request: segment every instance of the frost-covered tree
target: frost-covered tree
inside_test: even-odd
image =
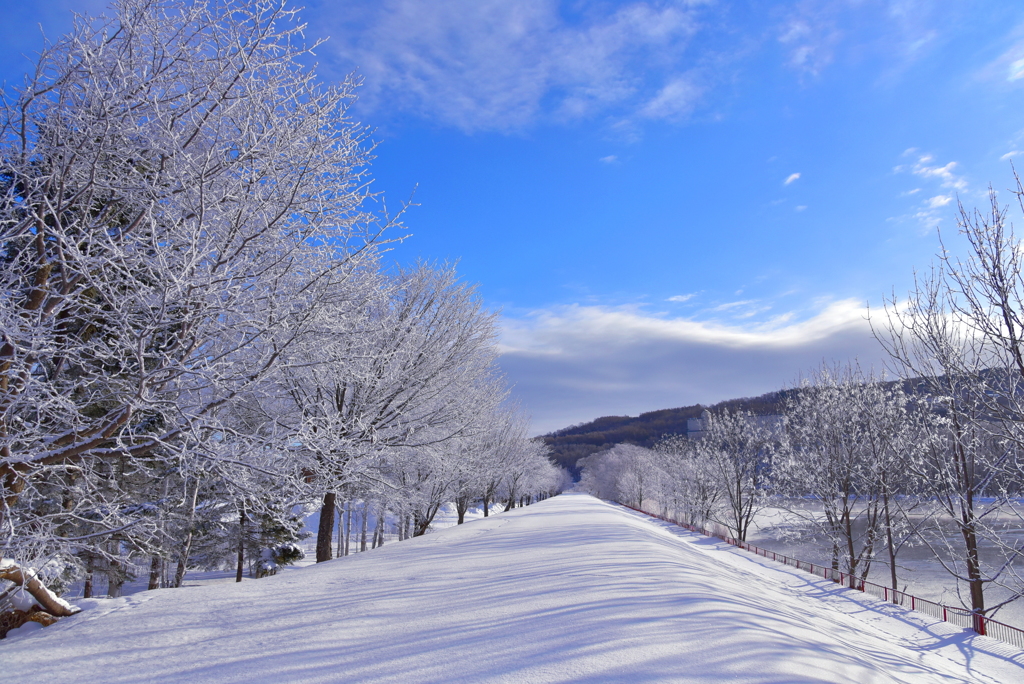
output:
[[[309,51],[293,12],[275,1],[119,0],[108,19],[79,18],[70,34],[47,46],[22,87],[5,92],[0,107],[0,539],[2,555],[27,561],[89,547],[101,552],[115,531],[144,524],[144,510],[117,495],[116,480],[146,466],[146,460],[202,459],[273,470],[286,451],[257,433],[237,434],[228,416],[231,405],[264,384],[288,361],[292,349],[314,331],[317,311],[359,288],[360,261],[370,253],[382,227],[363,209],[366,197],[364,130],[347,118],[355,82],[325,88],[302,63]],[[46,508],[55,495],[65,503]]]
[[[887,387],[852,364],[838,367],[822,366],[794,393],[786,408],[786,446],[784,457],[776,460],[776,473],[799,505],[808,495],[814,504],[809,510],[798,505],[790,509],[829,544],[832,568],[862,579],[866,578],[875,555],[884,544],[895,561],[895,542],[887,543],[893,532],[894,510],[882,503],[893,504],[895,471],[902,467],[893,451],[894,441],[904,420],[905,399],[897,386]]]
[[[643,506],[643,502],[650,498],[660,499],[661,488],[664,475],[659,465],[660,460],[654,451],[639,446],[623,443],[579,460],[578,465],[581,469],[580,488],[596,496],[610,499],[639,508]]]
[[[737,540],[744,541],[756,515],[770,503],[772,495],[772,458],[780,436],[776,427],[766,419],[744,411],[725,409],[719,412],[705,412],[703,434],[697,446],[698,458],[704,462],[721,493],[721,506],[715,511],[716,521],[728,527]]]
[[[334,515],[334,493],[342,486],[366,477],[384,477],[380,473],[399,472],[421,484],[423,472],[448,472],[436,465],[423,466],[430,459],[449,458],[458,439],[478,433],[484,419],[505,396],[506,388],[494,365],[494,316],[484,308],[474,289],[460,281],[453,267],[423,265],[397,272],[381,284],[378,295],[367,300],[353,315],[352,324],[307,349],[299,368],[287,372],[285,390],[292,401],[295,451],[304,461],[304,475],[324,491],[321,521],[330,522]],[[330,559],[330,527],[326,525],[318,536],[318,561]],[[409,459],[411,470],[400,462]]]
[[[527,439],[524,432],[511,451],[504,467],[503,491],[506,504],[505,510],[509,510],[519,504],[532,502],[534,496],[539,492],[548,490],[555,475],[556,470],[548,458],[549,448],[543,441]]]
[[[666,509],[680,515],[689,524],[701,527],[718,517],[723,495],[722,489],[709,462],[701,457],[697,442],[681,435],[673,435],[665,438],[656,445],[655,450],[659,457],[660,466],[665,475],[662,479],[662,485],[659,497]]]
[[[988,212],[969,211],[959,205],[959,229],[969,248],[963,259],[943,246],[937,266],[918,280],[905,302],[892,299],[875,331],[903,378],[914,379],[930,406],[935,425],[925,451],[913,463],[914,474],[939,510],[929,540],[937,557],[968,595],[962,599],[975,613],[987,615],[1024,593],[1024,585],[1013,569],[1022,549],[1015,536],[1005,534],[999,516],[1018,510],[1009,503],[1020,496],[1023,471],[1019,456],[1024,440],[1024,312],[1024,249],[995,193],[991,191]],[[1007,598],[992,606],[986,601],[985,587],[1001,585]],[[1018,206],[1024,211],[1024,188],[1017,178],[1015,193]],[[993,550],[987,559],[981,551],[986,544]]]

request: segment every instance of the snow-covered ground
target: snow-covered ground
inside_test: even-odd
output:
[[[188,587],[234,581],[236,576],[233,555],[224,559],[227,567],[217,570],[189,570],[184,577],[183,586]],[[319,513],[314,513],[305,520],[305,531],[311,536],[297,543],[303,550],[306,556],[292,565],[280,568],[279,572],[286,573],[315,564],[316,533],[319,521]],[[142,556],[129,563],[130,578],[122,587],[122,594],[126,596],[147,590],[149,579],[149,557]],[[428,534],[457,525],[457,511],[454,504],[448,503],[440,508],[428,530]],[[73,600],[82,598],[84,583],[80,580],[71,584],[63,598]],[[357,514],[354,521],[354,529],[350,544],[350,554],[360,553],[359,519]],[[389,517],[384,537],[386,545],[398,541],[393,521]],[[466,522],[484,517],[482,506],[468,508],[465,517]],[[103,573],[97,573],[95,591],[104,596],[108,588]],[[371,539],[376,519],[370,516],[367,535]],[[253,579],[246,563],[246,571],[243,576],[243,583]],[[504,510],[500,504],[489,509],[492,515],[497,511]],[[337,529],[332,542],[332,550],[337,546]],[[172,563],[167,572],[173,575],[174,568]]]
[[[757,515],[747,538],[751,544],[799,559],[821,565],[828,565],[830,561],[829,545],[825,542],[814,539],[813,532],[798,524],[794,525],[793,516],[778,508],[766,508]],[[951,606],[970,605],[969,595],[957,596],[956,582],[935,558],[929,548],[921,544],[903,547],[897,559],[897,570],[901,590],[918,597]],[[1024,598],[1003,607],[990,617],[1013,626],[1024,628]],[[867,580],[887,587],[890,583],[890,574],[884,551],[879,549]],[[1003,533],[1006,541],[1024,538],[1024,523],[1020,514],[1006,514],[1000,519],[1007,526]],[[986,605],[991,606],[1000,603],[1009,596],[1009,592],[990,583],[985,589]],[[982,559],[995,559],[990,541],[984,538],[980,540]],[[1024,576],[1024,560],[1018,559],[1014,565],[1016,574]],[[957,547],[961,543],[952,527],[950,532],[953,545]],[[805,505],[804,510],[814,511],[811,505]]]
[[[1024,681],[1024,655],[1004,645],[851,591],[582,494],[568,494],[531,506],[352,556],[259,580],[143,592],[117,599],[83,601],[87,610],[55,625],[0,642],[3,682],[656,682],[1013,682]]]

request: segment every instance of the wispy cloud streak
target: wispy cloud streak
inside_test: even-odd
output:
[[[501,365],[516,385],[516,393],[534,416],[534,429],[538,434],[603,415],[634,415],[643,411],[754,395],[782,387],[825,359],[843,360],[857,356],[865,365],[881,367],[884,353],[872,337],[862,303],[848,300],[827,304],[816,313],[797,322],[787,313],[765,322],[740,325],[652,316],[634,307],[571,306],[540,311],[528,318],[503,320]]]

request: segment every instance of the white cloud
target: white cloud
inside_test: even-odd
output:
[[[608,164],[612,164],[617,163],[618,159],[616,155],[609,155],[599,159],[599,161]]]
[[[943,44],[944,34],[948,34],[952,23],[946,8],[954,3],[931,0],[886,0],[882,2],[819,0],[800,0],[795,2],[766,3],[782,13],[781,21],[775,28],[775,35],[783,47],[787,65],[804,76],[817,76],[832,63],[845,57],[862,62],[866,53],[873,53],[882,57],[880,80],[894,83],[902,79],[911,65],[925,57]],[[858,30],[858,26],[871,27],[869,31]]]
[[[1005,161],[1013,158],[1022,154],[1022,151],[1015,150],[1002,155],[1001,154],[1000,160]]]
[[[807,205],[799,205],[795,207],[795,211],[798,212],[802,212],[806,210],[807,209]]]
[[[789,175],[784,181],[784,185],[788,185],[798,180],[802,175],[798,172]]]
[[[324,46],[340,64],[352,64],[365,78],[362,106],[408,110],[465,130],[522,128],[545,115],[571,120],[615,108],[644,109],[648,117],[679,117],[692,107],[695,92],[680,81],[682,52],[697,29],[697,4],[636,0],[615,7],[597,6],[570,18],[557,0],[386,0],[366,7],[355,19],[345,12],[322,9],[316,25],[337,38]]]
[[[619,415],[760,394],[793,383],[800,374],[826,360],[844,360],[856,357],[866,366],[882,367],[884,354],[871,335],[862,302],[847,300],[823,305],[811,316],[797,321],[792,311],[763,322],[740,325],[651,316],[634,307],[571,306],[541,310],[527,319],[503,319],[500,364],[516,387],[514,391],[534,417],[534,433],[546,432],[603,415]]]
[[[799,14],[789,17],[781,28],[778,41],[789,48],[788,65],[804,73],[816,75],[833,60],[834,52],[842,35],[836,28],[833,21],[822,13],[806,11],[806,4],[798,10]]]
[[[1012,81],[1024,78],[1024,59],[1018,59],[1010,63],[1008,70],[1007,80]]]
[[[651,99],[640,108],[640,115],[646,118],[657,119],[678,120],[690,114],[701,94],[701,90],[690,81],[689,77],[678,77],[669,82]]]
[[[916,148],[908,148],[902,156],[915,158],[912,163],[898,165],[893,170],[898,173],[910,173],[934,184],[947,191],[920,201],[911,217],[917,221],[923,230],[932,230],[950,211],[944,208],[954,200],[953,192],[962,192],[968,188],[967,180],[956,172],[958,164],[954,161],[943,164],[938,163],[933,155],[920,153]],[[900,196],[909,196],[920,192],[922,188],[916,188],[910,191],[904,192]]]
[[[724,303],[712,308],[711,310],[717,312],[727,311],[739,307],[756,303],[756,300],[740,300],[738,301]],[[739,294],[743,291],[737,291],[736,295]]]
[[[1024,32],[1024,24],[1020,24],[1011,30],[1010,34],[1016,37],[1015,41],[995,59],[987,64],[979,70],[977,75],[983,80],[993,82],[1013,83],[1024,79],[1024,41],[1021,37]]]
[[[677,295],[669,297],[666,301],[673,302],[685,302],[691,299],[697,295],[694,293],[688,293],[690,294]]]
[[[920,155],[909,169],[913,174],[926,178],[940,181],[942,187],[962,190],[967,187],[967,182],[963,177],[954,173],[954,169],[958,166],[958,162],[952,161],[942,166],[937,165],[933,156],[929,154]],[[897,167],[897,170],[906,170],[906,167]]]

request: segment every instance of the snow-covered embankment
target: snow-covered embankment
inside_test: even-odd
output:
[[[846,596],[846,590],[739,556],[709,541],[585,495],[563,495],[539,504],[361,554],[258,581],[148,592],[106,602],[48,628],[0,644],[4,681],[91,682],[479,682],[854,682],[1024,682],[1023,660],[991,640]]]

